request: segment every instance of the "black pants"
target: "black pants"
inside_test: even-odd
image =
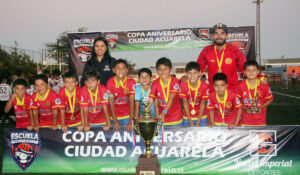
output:
[[[298,79],[295,78],[293,78],[291,79],[292,83],[292,86],[295,90],[296,88],[296,80]]]
[[[6,115],[4,111],[5,106],[8,101],[0,101],[0,116],[2,119],[2,116]]]
[[[14,115],[14,108],[10,108],[12,109],[7,113],[4,112],[4,109],[8,101],[0,101],[0,120],[1,118],[5,119],[9,119],[9,115]]]

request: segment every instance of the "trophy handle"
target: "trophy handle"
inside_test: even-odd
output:
[[[137,134],[140,135],[138,122],[140,122],[135,118],[137,117],[133,117],[133,119],[134,129]]]
[[[155,131],[154,136],[156,136],[158,132],[158,130],[160,130],[162,126],[162,122],[158,119],[156,119],[157,121],[157,127]]]

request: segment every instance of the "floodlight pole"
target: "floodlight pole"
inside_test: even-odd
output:
[[[259,62],[260,67],[262,65],[261,60],[261,47],[260,43],[261,45],[260,38],[260,6],[261,2],[265,1],[263,0],[255,0],[254,3],[256,3],[256,60],[260,61]]]

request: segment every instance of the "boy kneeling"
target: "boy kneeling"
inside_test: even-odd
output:
[[[235,93],[229,89],[227,89],[227,78],[225,74],[221,73],[218,73],[214,75],[213,80],[213,87],[215,91],[211,95],[210,93],[209,99],[207,105],[207,110],[209,110],[209,116],[210,118],[209,127],[212,127],[216,125],[221,126],[228,126],[228,129],[232,129],[236,127],[237,126],[241,116],[242,110],[242,106],[239,99]]]

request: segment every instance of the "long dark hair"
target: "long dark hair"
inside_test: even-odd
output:
[[[105,38],[104,38],[100,36],[101,37],[96,38],[94,41],[92,53],[91,57],[92,59],[97,57],[97,54],[95,52],[95,45],[97,41],[101,41],[105,44],[107,49],[105,53],[104,54],[103,58],[108,57],[106,58],[110,58],[109,48],[108,43]]]

